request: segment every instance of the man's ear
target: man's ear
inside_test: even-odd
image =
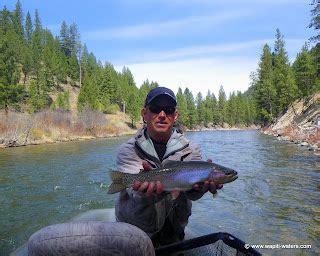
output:
[[[179,112],[177,111],[175,111],[174,120],[175,123],[176,121],[177,120],[179,116]]]
[[[146,114],[147,110],[148,109],[144,108],[141,110],[141,115],[143,119],[144,120],[146,119],[144,118]]]

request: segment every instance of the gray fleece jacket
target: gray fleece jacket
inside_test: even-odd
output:
[[[147,233],[151,238],[161,230],[166,219],[169,218],[175,233],[179,233],[183,231],[188,222],[188,219],[191,214],[191,200],[196,200],[203,196],[202,192],[192,190],[187,192],[180,192],[179,196],[173,200],[170,194],[155,195],[151,197],[147,197],[142,193],[135,191],[131,188],[127,188],[121,192],[117,201],[115,209],[117,221],[126,222],[135,225]],[[147,133],[145,128],[138,130],[136,135],[121,146],[118,152],[117,159],[117,163],[118,171],[122,172],[135,174],[141,172],[142,166],[142,161],[146,160],[154,167],[162,167],[168,161],[180,161],[201,160],[200,150],[198,146],[190,141],[181,133],[174,129],[171,137],[167,144],[167,148],[162,163],[159,159],[152,142]]]

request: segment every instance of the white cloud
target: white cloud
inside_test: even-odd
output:
[[[241,42],[227,43],[221,44],[199,45],[178,48],[170,50],[156,50],[148,51],[144,49],[138,49],[127,51],[123,51],[117,61],[113,59],[113,63],[126,63],[127,66],[130,63],[141,63],[152,62],[173,61],[190,59],[195,58],[201,58],[205,57],[207,58],[221,56],[248,56],[250,57],[255,56],[257,60],[260,58],[264,44],[268,44],[273,50],[275,39],[259,39],[261,40],[256,40]],[[290,57],[290,61],[293,61],[296,55],[300,50],[305,41],[304,39],[287,39],[285,47]]]
[[[177,92],[179,86],[184,89],[186,86],[193,92],[194,96],[199,92],[206,96],[208,90],[212,91],[217,97],[220,85],[223,85],[227,95],[234,91],[246,91],[250,85],[250,73],[257,70],[259,61],[263,46],[266,42],[273,49],[274,39],[266,39],[264,40],[257,40],[220,45],[197,46],[177,49],[170,51],[150,52],[142,56],[141,53],[134,57],[137,62],[131,62],[128,60],[122,60],[115,68],[120,71],[124,65],[130,69],[134,76],[137,86],[140,86],[147,78],[150,81],[156,81],[163,86],[167,86]],[[287,39],[286,42],[292,56],[296,54],[302,46],[304,41],[303,39]],[[248,51],[254,52],[249,56]],[[290,57],[291,61],[295,58]]]
[[[127,55],[129,59],[134,60],[134,62],[148,62],[176,60],[195,58],[206,57],[210,56],[226,54],[233,55],[243,55],[243,51],[253,51],[257,52],[260,51],[265,43],[269,44],[273,42],[273,39],[266,39],[262,40],[256,40],[244,42],[240,42],[220,44],[202,45],[198,45],[189,47],[185,47],[164,51],[147,51],[143,50],[131,56],[128,53]]]
[[[255,70],[257,65],[257,61],[258,60],[240,57],[226,57],[211,59],[207,58],[178,61],[159,62],[147,63],[131,64],[127,66],[131,71],[138,86],[140,86],[147,78],[150,81],[157,81],[160,85],[169,87],[170,88],[177,92],[179,85],[183,90],[186,86],[192,91],[194,96],[200,91],[205,96],[209,90],[217,96],[220,86],[222,84],[228,96],[230,92],[238,90],[244,92],[250,86],[250,80],[249,78],[250,72]],[[121,70],[123,66],[115,66],[116,69]]]
[[[100,40],[123,39],[145,39],[146,37],[163,36],[182,34],[187,30],[189,34],[192,31],[198,31],[209,27],[212,28],[213,26],[221,24],[221,23],[229,20],[234,19],[248,15],[248,11],[245,12],[237,10],[238,11],[234,11],[216,14],[211,16],[190,16],[185,18],[173,20],[166,21],[157,23],[147,23],[133,26],[119,27],[105,29],[93,31],[85,32],[83,37],[87,40]]]

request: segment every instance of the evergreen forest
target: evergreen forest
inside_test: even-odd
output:
[[[12,111],[23,113],[35,113],[49,109],[70,112],[69,92],[62,89],[61,84],[69,84],[79,89],[77,108],[79,113],[89,110],[94,112],[113,113],[124,111],[129,115],[133,125],[140,120],[140,111],[147,93],[150,89],[161,85],[156,82],[147,80],[142,85],[137,85],[129,68],[123,67],[122,71],[117,71],[111,63],[101,63],[80,39],[81,37],[76,23],[68,24],[62,20],[59,35],[53,35],[50,30],[42,26],[40,14],[36,10],[34,14],[24,13],[20,1],[18,0],[14,10],[8,10],[5,6],[0,12],[0,108],[7,116]],[[185,127],[192,129],[198,126],[212,127],[226,124],[233,126],[268,125],[288,109],[296,99],[306,99],[316,92],[320,92],[320,37],[319,33],[320,23],[320,3],[314,0],[311,4],[310,24],[306,24],[306,28],[315,30],[315,35],[302,46],[293,63],[289,62],[288,54],[284,37],[278,28],[275,32],[275,40],[272,46],[265,44],[262,49],[258,67],[251,75],[251,84],[248,90],[243,93],[239,91],[226,94],[222,85],[212,85],[213,87],[220,86],[218,96],[208,90],[206,96],[199,93],[194,96],[187,86],[184,90],[180,87],[177,93],[178,109],[180,114],[179,121]],[[54,101],[50,96],[53,92],[59,94]]]

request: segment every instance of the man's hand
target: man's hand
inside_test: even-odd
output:
[[[160,194],[163,192],[163,186],[161,182],[160,181],[152,182],[144,182],[142,183],[138,181],[137,181],[132,185],[133,190],[143,193],[147,193],[145,194],[149,197],[153,195],[155,193],[159,195]],[[143,171],[148,171],[152,170],[152,165],[151,167],[150,163],[145,160],[144,159],[142,163],[143,167]]]
[[[200,191],[203,191],[201,192],[205,193],[209,191],[213,194],[216,194],[218,189],[219,189],[223,188],[223,184],[216,183],[215,181],[210,181],[208,180],[203,183],[198,183],[194,184],[193,189]],[[210,159],[206,160],[209,162],[212,162],[212,160]]]

